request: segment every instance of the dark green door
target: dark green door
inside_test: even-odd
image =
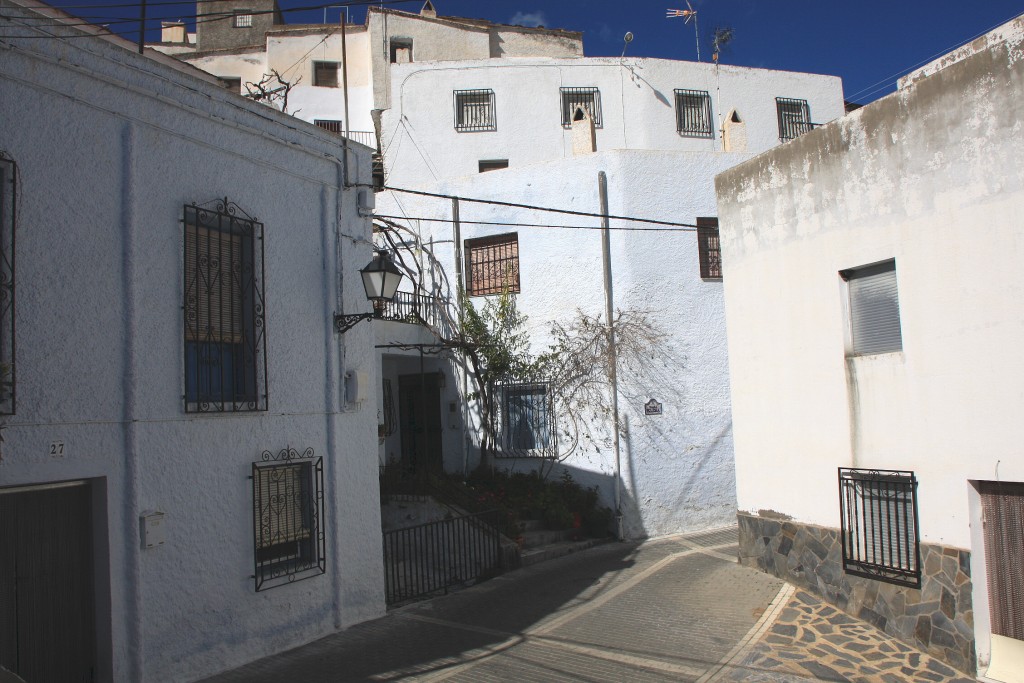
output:
[[[91,488],[85,483],[26,489],[0,489],[0,664],[19,675],[28,683],[92,683],[95,672],[95,635]]]
[[[400,430],[402,461],[404,466],[417,472],[432,471],[442,471],[442,446],[440,396],[440,375],[436,373],[399,376]]]

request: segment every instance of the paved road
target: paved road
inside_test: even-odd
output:
[[[856,683],[972,682],[926,655],[893,640],[870,625],[851,618],[775,578],[736,564],[736,528],[707,533],[674,537],[637,544],[608,544],[512,573],[450,595],[392,610],[387,616],[209,679],[206,683],[305,683],[361,681],[542,682],[771,682],[834,681]]]

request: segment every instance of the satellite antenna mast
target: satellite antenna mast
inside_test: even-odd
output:
[[[692,20],[694,24],[695,31],[696,47],[697,61],[700,62],[700,56],[699,33],[697,19],[697,11],[693,7],[689,0],[685,0],[687,5],[688,9],[684,10],[676,9],[667,9],[667,13],[666,18],[673,18],[680,17],[684,18],[684,24],[688,24]]]

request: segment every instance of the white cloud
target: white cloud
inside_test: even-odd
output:
[[[519,11],[507,22],[508,24],[532,27],[547,26],[548,24],[545,14],[541,11],[533,12],[525,12]]]

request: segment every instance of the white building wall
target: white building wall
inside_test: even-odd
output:
[[[571,131],[562,127],[560,87],[598,87],[603,121],[597,132],[597,151],[616,149],[659,149],[693,152],[720,152],[722,119],[735,109],[746,125],[749,152],[758,153],[779,144],[776,96],[808,100],[813,122],[827,122],[844,115],[841,82],[837,77],[654,59],[618,59],[608,58],[554,59],[525,59],[401,65],[392,67],[392,108],[384,114],[382,130],[389,184],[399,187],[477,172],[480,159],[507,159],[512,167],[572,156]],[[683,137],[677,133],[674,89],[706,90],[711,97],[714,139]],[[462,132],[455,130],[454,90],[491,89],[495,94],[496,132]]]
[[[643,232],[612,232],[611,253],[616,309],[645,310],[668,337],[650,366],[641,375],[620,370],[620,411],[627,430],[622,442],[623,506],[628,537],[653,536],[729,524],[734,518],[731,415],[729,407],[722,282],[700,280],[695,232]],[[598,172],[604,170],[608,175],[610,213],[693,224],[695,217],[717,215],[711,178],[748,155],[639,151],[613,151],[498,171],[421,186],[431,192],[592,212],[599,211]],[[546,350],[551,322],[568,322],[578,310],[603,317],[604,298],[600,231],[472,225],[474,220],[599,226],[599,220],[461,203],[462,239],[514,231],[518,233],[522,290],[516,298],[520,311],[527,315],[534,353]],[[580,484],[599,486],[603,505],[613,506],[615,462],[607,423],[595,418],[598,448],[572,457],[564,463]],[[450,218],[451,201],[394,193],[406,216]],[[452,240],[452,224],[421,222],[421,239]],[[436,251],[450,277],[455,273],[452,244],[443,242]],[[664,415],[644,416],[643,404],[653,397],[664,405]],[[652,227],[615,220],[612,227]],[[519,459],[518,468],[533,466]],[[513,462],[497,460],[499,467]]]
[[[383,612],[379,508],[374,457],[375,415],[343,403],[340,380],[344,368],[365,369],[376,379],[371,335],[354,330],[341,339],[331,330],[331,314],[363,300],[356,269],[369,259],[367,220],[357,217],[354,190],[341,190],[342,172],[331,135],[227,94],[217,86],[155,63],[123,46],[96,39],[39,40],[10,38],[0,73],[0,146],[20,167],[17,268],[18,414],[4,419],[0,487],[86,478],[106,483],[108,518],[97,520],[98,539],[109,533],[109,573],[97,579],[110,592],[109,607],[98,605],[101,658],[100,681],[188,681],[297,645]],[[184,414],[182,350],[182,206],[226,197],[264,222],[269,412],[208,415]],[[253,589],[251,465],[265,449],[276,453],[288,445],[324,456],[327,574],[257,594]],[[141,551],[137,516],[149,508],[166,512],[167,544]],[[353,156],[351,182],[369,182],[369,151]],[[63,459],[48,456],[49,443],[59,439],[67,446]]]

